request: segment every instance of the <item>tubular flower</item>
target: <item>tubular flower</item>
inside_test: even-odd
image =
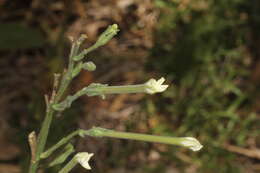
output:
[[[162,85],[165,80],[163,77],[161,78],[157,81],[155,79],[151,79],[145,83],[145,92],[149,94],[154,94],[156,93],[165,91],[167,89],[168,85]]]
[[[198,140],[192,137],[184,137],[182,141],[181,140],[181,145],[182,145],[189,148],[190,149],[194,151],[198,151],[203,147]]]
[[[83,152],[79,153],[76,155],[76,158],[79,164],[83,167],[88,170],[92,169],[91,168],[89,164],[89,162],[90,158],[94,155],[93,153]]]

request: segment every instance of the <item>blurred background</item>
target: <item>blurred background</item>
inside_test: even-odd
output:
[[[25,173],[29,162],[29,149],[26,136],[33,130],[38,130],[44,117],[45,108],[43,95],[51,93],[53,73],[61,72],[67,63],[70,46],[69,36],[76,37],[83,33],[89,36],[83,47],[87,47],[94,43],[98,35],[110,24],[117,23],[121,31],[109,44],[90,54],[88,59],[96,62],[97,70],[91,73],[83,72],[74,81],[68,93],[72,93],[93,82],[117,85],[143,83],[152,77],[158,79],[163,76],[170,86],[167,92],[150,96],[142,94],[108,96],[106,100],[95,97],[90,98],[84,97],[74,103],[71,108],[56,118],[52,125],[48,146],[75,129],[80,128],[86,129],[97,126],[124,131],[176,136],[193,136],[200,140],[204,147],[200,152],[193,152],[183,148],[165,145],[114,139],[78,138],[73,141],[78,151],[87,151],[95,154],[91,160],[92,170],[88,172],[103,173],[211,173],[255,173],[260,172],[260,36],[260,0],[105,0],[0,0],[0,163],[0,173]],[[47,168],[48,173],[56,172],[61,167]],[[79,166],[72,171],[79,173],[87,172]]]

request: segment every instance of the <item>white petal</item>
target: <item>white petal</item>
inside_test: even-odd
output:
[[[90,158],[94,155],[93,153],[83,152],[79,153],[76,155],[76,158],[79,164],[86,169],[90,170],[91,168],[89,164],[89,162]]]
[[[198,140],[192,137],[185,137],[181,143],[183,146],[187,147],[192,150],[194,151],[198,151],[203,147]]]
[[[170,85],[161,85],[160,88],[161,91],[159,92],[161,92],[165,91],[168,87]]]
[[[166,80],[162,77],[162,78],[159,79],[157,83],[160,85]]]
[[[167,89],[168,85],[162,85],[165,80],[163,77],[161,78],[157,81],[155,79],[151,79],[149,80],[145,83],[146,87],[145,89],[146,93],[151,94],[152,94],[165,91]]]

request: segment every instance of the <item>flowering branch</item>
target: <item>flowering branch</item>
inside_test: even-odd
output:
[[[120,132],[112,130],[105,129],[103,128],[95,127],[91,129],[86,131],[85,132],[86,135],[97,137],[108,137],[124,139],[136,140],[140,141],[151,142],[155,142],[159,143],[168,144],[174,145],[181,146],[188,148],[193,151],[198,151],[203,147],[198,140],[192,137],[175,137],[161,136],[142,134],[138,133]]]
[[[40,157],[44,151],[52,120],[53,120],[53,115],[57,112],[52,106],[59,103],[63,96],[63,95],[74,77],[78,75],[82,68],[83,69],[91,71],[95,70],[95,64],[91,62],[85,63],[81,61],[87,53],[105,44],[115,36],[119,30],[117,24],[112,24],[114,25],[109,26],[106,31],[102,33],[97,42],[91,47],[82,51],[79,54],[79,48],[83,41],[87,38],[86,35],[81,35],[79,39],[75,40],[71,39],[72,41],[72,47],[70,53],[69,59],[68,68],[64,70],[64,73],[60,81],[58,77],[55,78],[54,87],[52,94],[53,95],[49,98],[46,94],[45,98],[46,104],[46,114],[41,127],[40,132],[38,136],[37,141],[34,145],[35,147],[35,151],[33,151],[32,159],[29,169],[28,173],[36,173],[39,165]]]
[[[57,104],[54,104],[53,107],[56,111],[62,111],[70,107],[73,101],[84,95],[91,96],[100,96],[103,98],[108,94],[121,94],[138,93],[142,93],[153,94],[162,92],[166,90],[168,86],[169,85],[162,85],[165,80],[162,76],[157,82],[155,79],[151,79],[146,82],[147,83],[135,85],[115,86],[109,86],[105,84],[98,84],[94,83],[82,89],[75,94],[67,97],[65,100]]]
[[[91,61],[87,62],[83,62],[83,59],[88,53],[105,44],[117,34],[119,30],[117,25],[113,24],[108,27],[99,37],[94,45],[80,52],[79,49],[82,42],[86,39],[86,35],[81,35],[81,37],[73,42],[69,58],[68,68],[64,70],[64,72],[60,80],[60,75],[55,75],[53,91],[51,97],[45,96],[46,106],[46,114],[39,134],[36,141],[36,134],[32,133],[29,137],[29,142],[32,152],[32,157],[29,169],[29,173],[36,173],[38,169],[41,159],[46,159],[54,152],[61,147],[65,146],[59,156],[52,161],[49,166],[52,166],[63,163],[74,151],[73,145],[69,143],[71,139],[78,135],[82,137],[86,136],[101,137],[110,137],[115,138],[136,140],[148,142],[155,142],[180,146],[188,148],[194,151],[198,151],[203,147],[198,140],[192,137],[177,137],[159,136],[135,133],[121,132],[95,127],[88,130],[77,130],[62,139],[56,144],[44,152],[51,124],[54,114],[58,111],[63,111],[67,108],[69,108],[74,101],[83,95],[92,96],[100,96],[104,99],[107,94],[119,94],[140,93],[153,94],[163,92],[169,87],[163,84],[165,80],[162,76],[159,80],[151,79],[142,84],[119,86],[109,86],[106,84],[93,83],[88,86],[83,88],[72,95],[67,96],[64,100],[61,101],[66,90],[74,78],[83,70],[94,71],[96,68],[95,64]],[[58,173],[67,173],[79,163],[86,169],[91,169],[88,162],[93,155],[92,153],[83,152],[76,154]]]

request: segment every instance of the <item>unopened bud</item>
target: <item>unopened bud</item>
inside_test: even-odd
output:
[[[96,65],[91,61],[88,62],[83,64],[82,67],[84,69],[88,71],[94,71],[96,69]]]
[[[95,45],[99,47],[99,46],[103,46],[104,45],[114,37],[119,31],[118,26],[117,24],[112,24],[114,25],[110,25],[99,37],[95,44]]]

